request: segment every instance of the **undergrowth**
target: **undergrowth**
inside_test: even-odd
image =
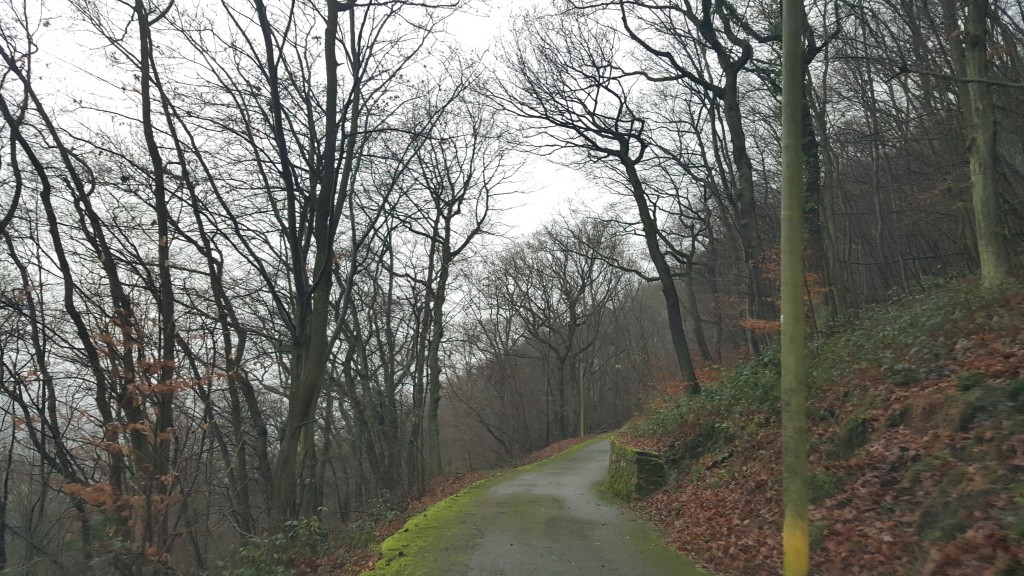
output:
[[[280,532],[263,537],[253,537],[243,545],[239,553],[239,567],[225,572],[225,576],[288,576],[302,570],[304,564],[317,562],[327,551],[329,543],[328,532],[316,517],[295,521],[287,521]]]
[[[812,563],[819,574],[982,574],[1008,576],[1024,572],[1024,485],[1019,479],[1024,467],[1024,287],[1014,280],[992,290],[983,290],[975,279],[929,282],[922,292],[861,311],[857,317],[830,327],[834,332],[808,344],[811,531]],[[660,452],[670,467],[668,487],[633,505],[668,531],[669,541],[722,575],[771,573],[781,560],[780,367],[778,348],[769,347],[762,356],[731,367],[703,384],[703,394],[661,400],[620,432],[618,440],[632,446]]]
[[[620,433],[620,437],[640,442],[644,439],[671,437],[677,437],[685,429],[690,437],[697,436],[715,441],[742,431],[731,427],[728,423],[737,423],[741,429],[745,418],[755,412],[777,413],[779,409],[779,386],[781,370],[778,347],[766,349],[761,357],[737,365],[724,371],[717,382],[706,385],[699,396],[685,396],[670,404],[649,409],[641,418],[626,425]],[[702,423],[710,424],[700,431]]]
[[[1011,317],[988,314],[994,306],[1022,290],[1017,283],[1008,283],[994,290],[982,291],[975,280],[945,281],[929,281],[924,293],[865,309],[856,320],[843,321],[844,330],[834,336],[823,338],[809,345],[808,366],[809,384],[813,389],[843,381],[868,368],[880,369],[892,383],[905,384],[936,376],[942,368],[940,360],[949,355],[963,335],[979,330],[1003,328],[1014,325]],[[683,433],[690,435],[707,423],[734,428],[736,433],[759,421],[751,416],[778,418],[780,413],[780,357],[778,345],[770,345],[761,355],[724,370],[718,378],[705,384],[700,396],[683,396],[670,403],[648,409],[641,417],[623,428],[620,436],[641,444],[651,444],[644,439],[677,439]]]
[[[851,376],[861,369],[878,368],[884,372],[891,383],[904,384],[939,375],[934,372],[964,335],[987,329],[1002,329],[1014,325],[1009,315],[992,315],[998,304],[1020,291],[1020,284],[1010,282],[992,290],[982,290],[975,279],[954,281],[935,280],[928,283],[923,294],[904,297],[884,305],[873,306],[864,311],[856,321],[848,322],[843,332],[812,345],[809,367],[810,383],[815,386]]]

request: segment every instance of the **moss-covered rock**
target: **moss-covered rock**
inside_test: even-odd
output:
[[[613,439],[608,473],[603,490],[613,497],[622,500],[631,500],[638,497],[643,498],[664,486],[666,479],[666,469],[663,459],[659,454],[648,451],[634,449],[620,443]]]

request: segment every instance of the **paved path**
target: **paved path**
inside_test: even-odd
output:
[[[681,555],[665,546],[661,535],[629,511],[603,501],[594,491],[594,484],[605,476],[610,449],[609,440],[600,439],[534,466],[509,473],[459,495],[414,520],[384,545],[384,558],[368,576],[561,576],[565,575],[696,576],[703,574]]]

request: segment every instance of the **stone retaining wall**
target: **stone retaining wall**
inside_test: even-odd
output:
[[[613,439],[611,443],[611,453],[608,472],[605,482],[605,489],[611,496],[626,501],[647,496],[665,485],[666,477],[666,468],[662,457],[654,452],[634,449],[620,443]]]

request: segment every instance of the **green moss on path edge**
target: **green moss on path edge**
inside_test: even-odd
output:
[[[444,555],[449,561],[463,557],[470,548],[467,535],[460,534],[462,527],[451,521],[456,517],[471,510],[475,502],[493,485],[506,479],[511,475],[539,469],[553,460],[575,452],[592,443],[605,439],[610,435],[606,434],[581,443],[541,461],[526,465],[481,481],[443,500],[411,519],[396,533],[384,541],[380,547],[381,558],[372,570],[364,572],[359,576],[427,576],[431,575],[431,558]]]

